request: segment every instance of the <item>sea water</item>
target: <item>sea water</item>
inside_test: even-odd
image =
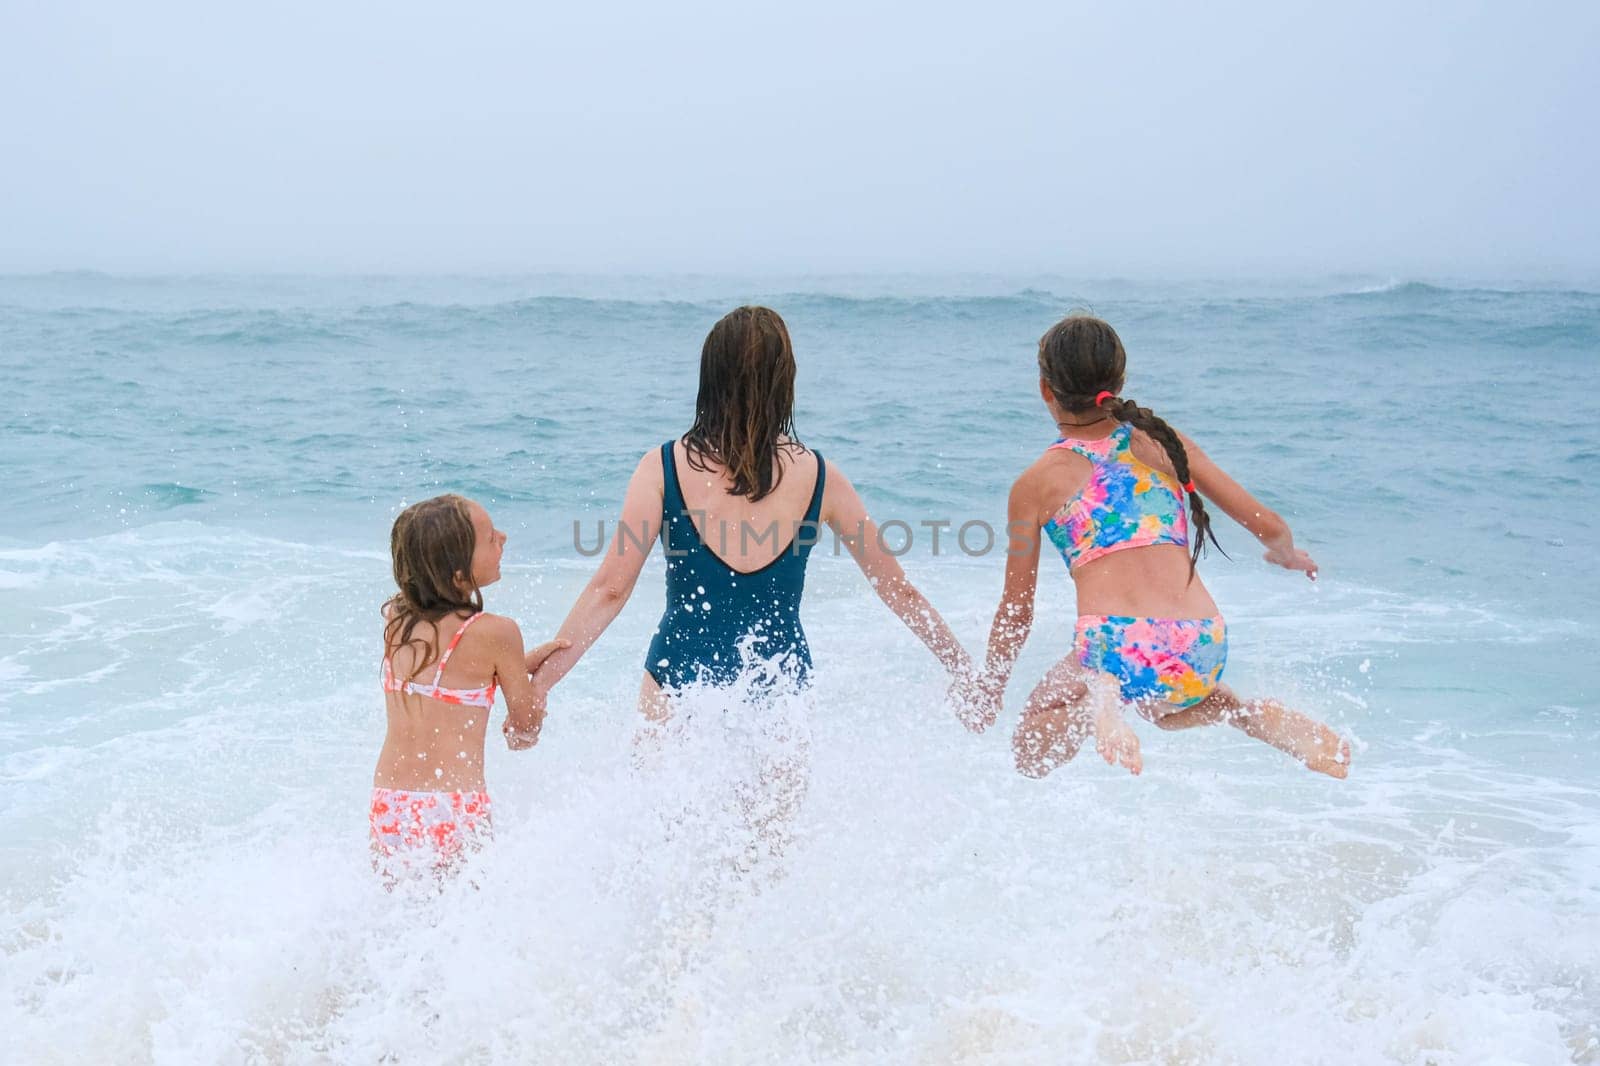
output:
[[[1590,289],[1364,279],[1164,284],[1034,277],[618,278],[116,277],[72,274],[0,278],[0,897],[0,1057],[12,1062],[1600,1063],[1600,577],[1600,295]],[[551,636],[596,563],[574,546],[615,515],[633,464],[691,421],[700,341],[717,316],[744,301],[773,305],[789,322],[798,358],[797,432],[852,478],[878,521],[903,520],[913,537],[901,562],[970,648],[980,649],[1001,583],[1003,557],[957,550],[950,531],[973,519],[1003,525],[1008,484],[1054,436],[1036,392],[1036,339],[1059,315],[1082,307],[1111,320],[1130,351],[1126,395],[1154,408],[1287,519],[1323,569],[1317,584],[1264,565],[1250,537],[1224,518],[1202,572],[1230,622],[1230,684],[1286,699],[1353,738],[1354,772],[1335,783],[1228,728],[1166,734],[1138,722],[1147,770],[1136,780],[1087,753],[1042,782],[1013,772],[1007,739],[1028,686],[1071,641],[1071,588],[1060,560],[1043,559],[1039,618],[996,729],[974,738],[954,721],[937,665],[827,540],[813,552],[804,613],[818,669],[810,698],[753,713],[733,695],[698,694],[666,743],[639,746],[634,695],[662,599],[659,551],[619,620],[556,692],[536,750],[488,753],[497,838],[468,874],[439,894],[385,894],[369,869],[365,801],[383,728],[377,607],[389,592],[387,528],[402,505],[447,490],[481,500],[510,539],[489,609],[516,617],[531,641]],[[779,853],[750,860],[751,767],[804,740],[803,792]]]

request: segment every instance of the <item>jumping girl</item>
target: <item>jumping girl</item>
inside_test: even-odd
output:
[[[1207,498],[1262,541],[1267,562],[1316,577],[1316,564],[1294,541],[1288,525],[1227,475],[1191,441],[1149,410],[1119,396],[1125,376],[1125,349],[1111,325],[1093,317],[1072,315],[1048,330],[1039,344],[1040,394],[1061,437],[1014,482],[1007,515],[1011,534],[1003,595],[992,625],[980,691],[988,714],[997,710],[1011,671],[1032,625],[1042,531],[1061,552],[1075,582],[1078,614],[1073,651],[1053,666],[1029,695],[1013,745],[1018,770],[1040,778],[1072,758],[1091,731],[1103,759],[1137,774],[1143,769],[1137,736],[1123,718],[1124,703],[1169,731],[1225,721],[1329,776],[1345,778],[1351,757],[1348,745],[1328,727],[1273,700],[1243,700],[1219,681],[1227,659],[1227,626],[1195,569],[1205,539],[1215,540],[1205,502]]]

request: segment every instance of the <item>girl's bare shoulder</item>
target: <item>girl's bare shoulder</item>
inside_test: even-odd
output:
[[[467,638],[476,637],[480,643],[497,646],[514,642],[520,646],[521,635],[520,628],[513,618],[482,611],[479,619],[468,632]]]
[[[1084,457],[1067,449],[1051,449],[1044,452],[1017,477],[1012,490],[1013,501],[1030,501],[1041,514],[1053,513],[1069,498],[1083,487],[1092,472],[1092,464]]]

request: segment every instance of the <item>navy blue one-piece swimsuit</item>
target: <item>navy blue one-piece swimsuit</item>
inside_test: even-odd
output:
[[[788,547],[767,566],[747,574],[732,569],[704,543],[686,507],[677,472],[673,441],[662,445],[664,488],[661,540],[667,559],[665,612],[650,645],[644,668],[665,689],[696,681],[727,685],[738,677],[742,666],[741,643],[757,658],[776,659],[785,673],[802,685],[809,677],[812,659],[799,616],[806,566],[812,545],[820,538],[819,514],[825,485],[825,463],[817,453],[817,477],[805,516],[796,530],[774,526],[778,540],[789,540]],[[743,535],[750,541],[773,538],[772,530],[730,531],[729,539]]]

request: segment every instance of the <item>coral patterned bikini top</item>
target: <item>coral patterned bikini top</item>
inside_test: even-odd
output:
[[[447,703],[488,709],[493,707],[497,684],[492,680],[486,686],[470,689],[454,689],[441,686],[440,681],[444,669],[466,630],[481,617],[480,613],[469,616],[461,625],[442,654],[431,684],[422,684],[412,681],[402,682],[394,675],[390,659],[386,656],[383,662],[382,684],[385,692],[398,692],[426,697]]]
[[[1045,532],[1060,551],[1070,570],[1121,549],[1161,544],[1188,545],[1188,520],[1183,499],[1183,490],[1174,477],[1139,460],[1132,451],[1132,425],[1122,422],[1106,438],[1098,440],[1059,439],[1051,448],[1072,451],[1090,460],[1094,467],[1088,483],[1044,524]]]

